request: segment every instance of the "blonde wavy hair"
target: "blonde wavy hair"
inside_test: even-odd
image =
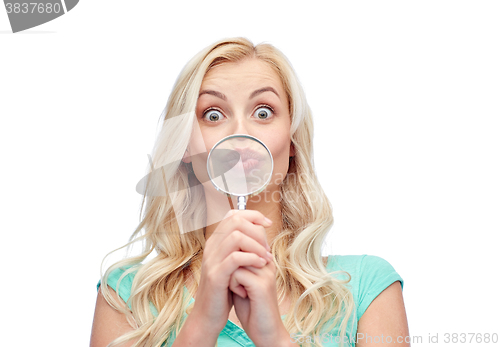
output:
[[[337,336],[346,336],[348,322],[355,315],[353,296],[346,286],[350,278],[342,280],[335,277],[336,273],[327,273],[321,254],[322,244],[333,223],[331,206],[315,175],[313,159],[313,125],[311,112],[297,77],[286,57],[271,44],[254,45],[245,38],[233,38],[219,41],[203,50],[187,63],[177,80],[162,114],[163,125],[157,137],[152,154],[150,172],[162,167],[162,179],[168,183],[169,194],[153,194],[159,185],[149,182],[141,206],[141,221],[133,233],[128,243],[119,249],[141,242],[143,247],[140,255],[128,257],[110,266],[102,277],[101,293],[110,305],[124,314],[134,330],[116,339],[109,346],[115,346],[131,340],[137,340],[134,346],[158,347],[177,336],[182,326],[184,313],[190,313],[189,297],[182,294],[188,276],[193,279],[189,292],[192,297],[198,288],[205,240],[204,229],[199,227],[206,217],[203,186],[192,184],[193,175],[189,164],[180,161],[188,145],[193,128],[194,112],[203,78],[209,70],[215,66],[248,58],[256,58],[268,63],[280,77],[288,97],[291,120],[290,134],[296,155],[291,159],[289,170],[281,185],[282,229],[270,244],[277,270],[278,303],[282,302],[287,294],[294,305],[284,321],[287,332],[296,336],[318,336],[328,322],[339,329]],[[110,273],[121,266],[127,269],[121,278],[132,272],[136,273],[132,284],[129,307],[111,295],[107,280]],[[321,339],[306,343],[302,346],[322,346]],[[193,115],[192,122],[179,115]],[[150,260],[144,261],[154,251],[157,255]],[[165,165],[178,161],[179,166]],[[184,218],[177,218],[180,210]]]

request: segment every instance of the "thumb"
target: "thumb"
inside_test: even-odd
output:
[[[236,279],[234,275],[231,275],[229,287],[230,290],[236,294],[243,298],[245,298],[247,297],[247,293],[245,289]]]

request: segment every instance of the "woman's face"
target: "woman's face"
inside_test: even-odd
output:
[[[189,146],[189,151],[191,155],[204,152],[208,153],[217,142],[227,136],[234,134],[245,134],[253,136],[261,140],[271,152],[274,160],[273,176],[267,190],[274,191],[283,180],[288,171],[289,157],[293,155],[291,151],[290,129],[291,121],[288,106],[288,99],[280,79],[276,72],[266,63],[257,59],[247,59],[236,63],[226,63],[212,68],[203,79],[197,104],[196,111],[200,134],[193,133]],[[194,173],[199,177],[206,171],[206,163],[193,162]],[[212,183],[204,184],[205,188],[210,187]]]

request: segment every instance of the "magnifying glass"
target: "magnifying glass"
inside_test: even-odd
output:
[[[233,196],[237,197],[237,205],[239,210],[245,210],[248,198],[258,194],[263,191],[271,179],[274,164],[271,153],[265,144],[260,140],[253,136],[240,134],[234,134],[226,137],[217,142],[213,147],[210,152],[207,159],[207,170],[210,180],[217,190],[225,194],[229,197]]]

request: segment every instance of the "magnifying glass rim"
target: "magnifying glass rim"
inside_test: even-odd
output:
[[[230,197],[231,196],[239,197],[242,196],[251,197],[256,195],[263,191],[267,186],[271,180],[272,175],[274,168],[274,160],[270,151],[266,145],[259,139],[253,136],[244,134],[234,134],[225,137],[218,141],[211,149],[207,158],[207,172],[211,182],[216,189],[217,190],[225,194]],[[266,182],[257,190],[251,193],[245,194],[233,194],[226,191],[222,189],[215,184],[210,171],[209,166],[210,158],[212,154],[214,148],[215,148],[221,143],[232,137],[243,137],[251,139],[256,141],[262,145],[267,151],[271,160],[271,173],[268,178]]]

